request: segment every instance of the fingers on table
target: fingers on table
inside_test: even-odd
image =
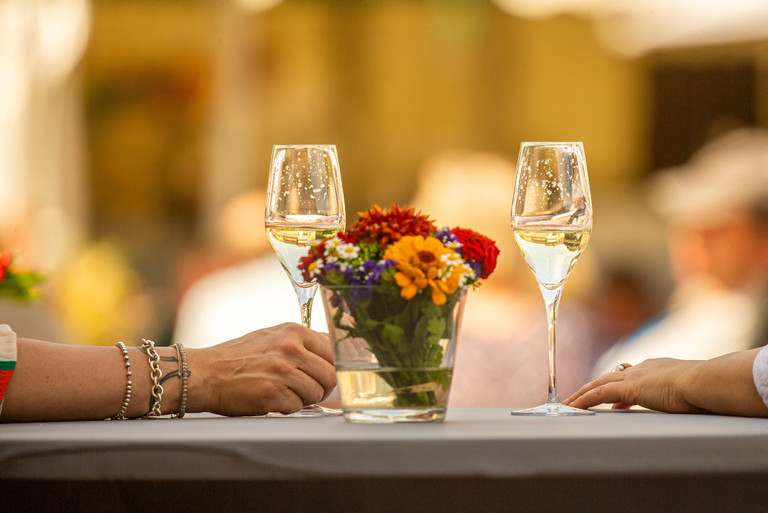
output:
[[[611,372],[583,386],[575,393],[566,400],[565,403],[576,408],[587,408],[601,404],[614,404],[614,407],[624,409],[628,407],[624,402],[626,399],[625,395],[626,387],[623,382],[624,380],[621,372]]]

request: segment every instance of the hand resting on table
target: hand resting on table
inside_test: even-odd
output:
[[[573,407],[587,408],[606,403],[612,403],[614,408],[624,409],[637,405],[659,411],[674,413],[696,413],[705,412],[730,415],[768,417],[768,409],[758,392],[753,379],[752,368],[759,349],[730,353],[710,360],[694,361],[665,358],[647,360],[636,366],[629,366],[623,370],[608,373],[586,384],[563,403]]]
[[[241,337],[212,347],[186,350],[189,373],[185,412],[210,412],[225,415],[259,415],[271,412],[290,413],[327,398],[337,383],[329,337],[295,324],[288,323],[249,333]],[[150,410],[153,386],[148,356],[137,347],[127,347],[127,358],[117,347],[66,345],[21,338],[15,341],[15,334],[6,326],[1,326],[4,337],[15,343],[17,351],[16,362],[2,405],[2,421],[31,421],[104,419],[118,414],[124,405],[124,417],[141,417]],[[163,385],[162,414],[180,412],[182,388],[178,375],[180,366],[175,347],[156,347],[160,369],[167,380]],[[126,407],[128,369],[131,377],[130,399]]]

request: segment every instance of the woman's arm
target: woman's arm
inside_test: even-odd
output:
[[[316,333],[297,325],[286,324],[250,333],[238,339],[205,349],[186,349],[190,374],[186,412],[209,411],[226,415],[257,415],[274,411],[289,413],[327,397],[335,385],[335,375],[330,344],[326,335]],[[6,393],[1,417],[2,421],[80,420],[108,418],[118,413],[124,401],[127,381],[126,368],[122,353],[117,347],[73,346],[20,338],[17,343],[17,363]],[[132,395],[125,417],[141,417],[149,411],[152,383],[148,358],[138,347],[128,347],[132,378]],[[180,379],[175,377],[163,383],[162,413],[178,413],[180,404]],[[179,368],[174,347],[156,347],[161,358],[160,367],[164,376]]]
[[[711,412],[720,414],[763,417],[768,417],[768,408],[758,393],[753,380],[752,367],[759,348],[730,354],[704,361],[690,361],[665,358],[649,360],[621,371],[608,373],[587,384],[566,400],[565,404],[580,408],[586,408],[605,403],[613,403],[613,408],[627,408],[637,405],[656,410],[677,413]]]
[[[124,401],[127,382],[126,366],[120,349],[114,346],[107,347],[67,345],[20,338],[17,342],[17,363],[6,393],[1,420],[7,421],[70,420],[105,419],[117,414]],[[128,347],[132,377],[132,397],[125,416],[136,417],[145,414],[149,409],[151,389],[150,369],[147,356],[135,347]],[[163,411],[178,411],[179,401],[179,381],[177,377],[163,384]],[[176,359],[175,349],[168,347],[156,347],[157,352],[161,355],[160,367],[164,375],[178,368],[178,364],[161,357],[171,356]]]

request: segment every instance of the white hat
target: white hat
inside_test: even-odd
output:
[[[750,128],[736,130],[714,140],[697,151],[685,165],[661,170],[650,184],[649,197],[652,208],[665,218],[694,220],[700,223],[708,223],[721,219],[730,211],[760,207],[765,208],[768,204],[768,131]]]

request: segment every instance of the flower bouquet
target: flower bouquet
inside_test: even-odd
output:
[[[23,302],[33,301],[39,299],[40,295],[37,287],[43,280],[43,276],[38,273],[30,271],[20,271],[12,266],[13,260],[11,253],[7,249],[0,252],[0,298],[5,298]]]
[[[347,420],[365,422],[443,420],[445,413],[453,368],[455,347],[467,288],[477,286],[494,271],[499,250],[492,240],[471,230],[462,228],[437,228],[432,220],[410,207],[402,208],[394,203],[387,211],[376,205],[362,214],[352,228],[315,245],[301,261],[300,267],[307,281],[316,280],[322,287],[331,338],[334,344],[342,405]]]

